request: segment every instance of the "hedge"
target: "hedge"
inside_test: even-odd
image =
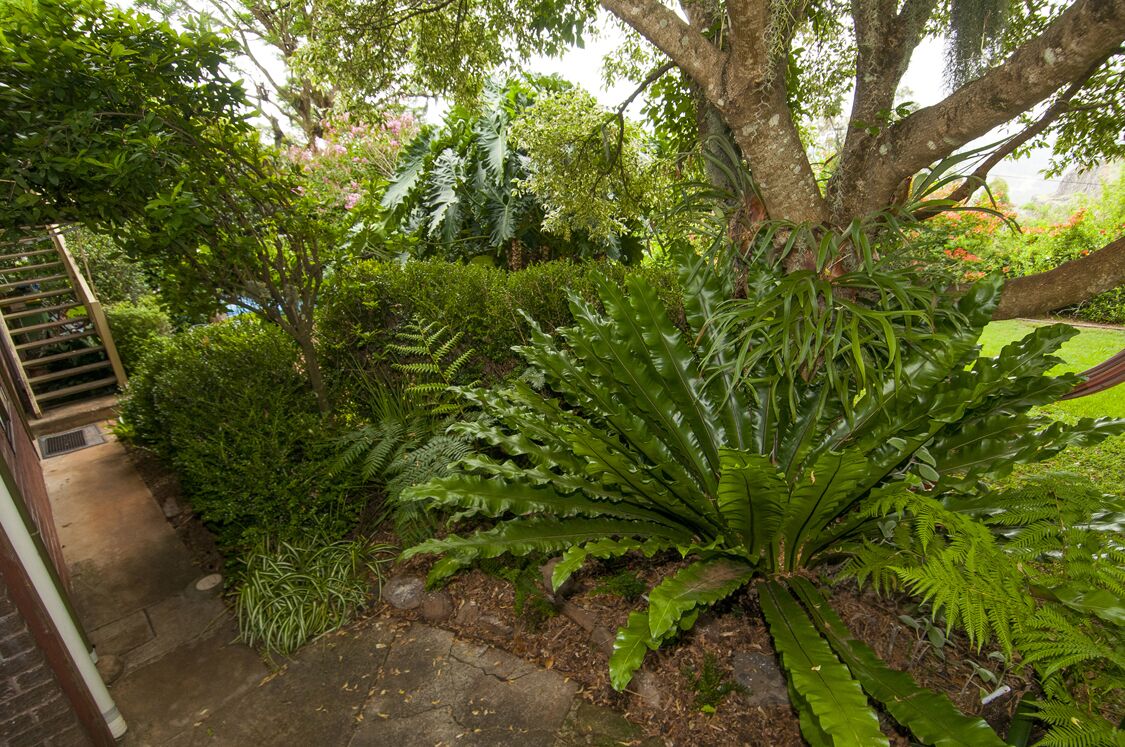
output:
[[[561,261],[539,264],[516,272],[479,264],[463,264],[434,260],[402,264],[366,261],[340,268],[326,279],[318,304],[317,337],[321,361],[337,404],[364,400],[363,392],[372,380],[394,383],[398,378],[391,365],[396,360],[387,347],[403,324],[416,315],[424,323],[435,321],[463,334],[460,347],[474,349],[473,359],[465,374],[489,383],[520,372],[522,363],[511,347],[529,342],[528,324],[518,312],[523,309],[547,332],[571,322],[567,296],[569,290],[594,303],[598,281],[604,278],[621,285],[626,273],[641,273],[659,288],[674,320],[683,317],[678,286],[673,270],[655,266],[627,267],[611,262],[574,263]]]

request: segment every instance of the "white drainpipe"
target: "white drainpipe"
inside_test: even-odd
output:
[[[77,667],[87,689],[94,699],[114,738],[120,738],[127,731],[127,725],[106,687],[84,642],[81,634],[69,612],[39,551],[17,507],[5,480],[0,479],[0,524],[14,547],[17,555],[60,636],[71,658]]]

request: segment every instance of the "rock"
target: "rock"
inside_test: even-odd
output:
[[[416,576],[404,575],[391,577],[383,586],[381,594],[383,599],[396,609],[405,610],[415,609],[421,605],[426,592],[423,579]]]
[[[453,621],[460,625],[470,626],[476,624],[481,615],[478,605],[474,601],[466,600],[458,609]]]
[[[111,654],[99,655],[96,665],[97,670],[102,679],[108,686],[118,679],[124,670],[124,661],[119,657]]]
[[[744,697],[750,706],[759,706],[784,705],[790,703],[785,680],[777,664],[775,657],[769,654],[739,651],[734,653],[731,659],[731,665],[736,682],[746,690]]]
[[[616,636],[613,632],[599,625],[590,632],[590,641],[597,649],[607,654],[611,654],[613,650],[613,644]]]
[[[217,595],[222,592],[223,584],[223,578],[221,574],[213,573],[202,577],[194,582],[192,588],[197,592],[210,595]]]
[[[177,517],[182,513],[182,509],[174,497],[169,497],[162,503],[162,510],[165,517],[169,519]]]
[[[465,601],[458,609],[453,619],[455,623],[468,627],[475,626],[483,632],[487,632],[505,638],[510,638],[514,632],[513,628],[500,619],[492,615],[482,612],[480,608],[475,602]]]
[[[540,569],[542,577],[543,586],[546,592],[556,598],[560,599],[569,596],[573,591],[575,584],[573,577],[569,578],[556,590],[553,589],[552,577],[555,568],[561,560],[561,557],[548,560]]]
[[[500,637],[507,638],[511,638],[514,633],[513,628],[500,619],[494,616],[485,614],[480,616],[477,624],[489,632]]]
[[[566,721],[556,735],[555,747],[605,747],[609,745],[635,745],[645,747],[663,747],[663,741],[655,738],[646,738],[641,728],[630,722],[622,715],[607,708],[586,703],[576,698]]]
[[[657,683],[657,679],[652,673],[643,671],[635,674],[632,683],[632,689],[647,707],[654,710],[660,710],[665,702],[664,694]]]
[[[444,620],[452,614],[453,610],[453,603],[452,599],[448,593],[444,591],[438,591],[436,592],[426,593],[421,601],[420,610],[422,617],[428,621],[435,622]]]
[[[588,633],[593,633],[598,623],[590,613],[574,604],[566,600],[560,607],[560,611],[567,617],[582,628]]]

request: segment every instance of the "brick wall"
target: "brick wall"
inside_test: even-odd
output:
[[[69,703],[47,662],[10,597],[4,583],[0,579],[0,745],[15,747],[88,745],[88,741]]]

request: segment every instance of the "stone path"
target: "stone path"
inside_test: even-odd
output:
[[[234,622],[216,594],[198,591],[193,583],[200,573],[130,463],[121,445],[110,442],[45,461],[44,467],[65,556],[73,576],[76,608],[102,658],[113,656],[121,662],[110,689],[129,725],[123,745],[370,745],[407,746],[516,745],[520,747],[640,744],[639,730],[613,711],[590,706],[576,696],[578,687],[559,674],[528,663],[491,647],[458,640],[452,633],[418,623],[375,617],[317,640],[275,669],[238,640]]]

